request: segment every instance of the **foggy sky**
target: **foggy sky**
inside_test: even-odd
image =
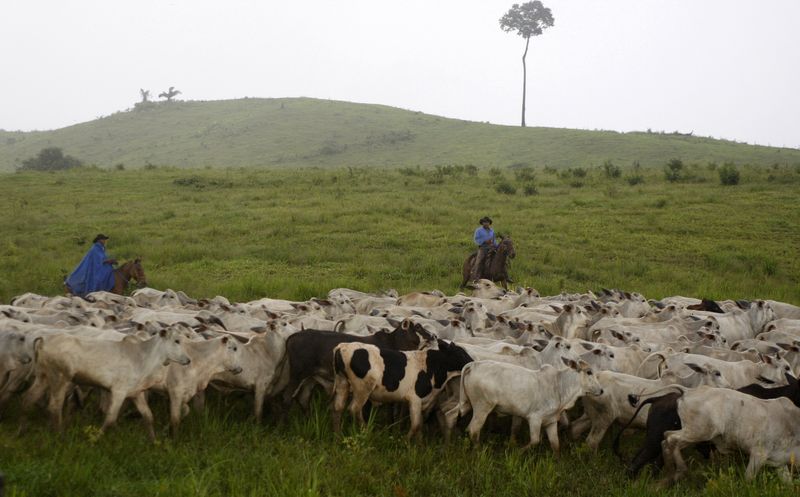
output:
[[[500,30],[498,20],[514,1],[502,0],[230,0],[220,1],[200,0],[3,0],[0,18],[0,44],[4,49],[0,79],[0,130],[52,129],[85,121],[131,107],[139,99],[138,88],[150,89],[153,96],[173,85],[184,93],[179,98],[196,100],[302,96],[387,105],[450,117],[517,126],[520,122],[523,38]],[[676,131],[776,146],[800,147],[800,0],[543,0],[553,11],[555,26],[530,41],[527,125],[591,129]]]

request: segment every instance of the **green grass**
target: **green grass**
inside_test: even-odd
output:
[[[577,167],[598,166],[609,160],[619,166],[627,166],[638,160],[643,166],[660,166],[672,158],[705,165],[709,161],[767,166],[800,164],[800,150],[748,145],[729,141],[669,134],[636,132],[630,133],[549,128],[522,128],[456,120],[384,106],[302,98],[248,99],[200,102],[195,101],[155,104],[144,110],[120,112],[100,119],[52,131],[25,133],[0,130],[0,171],[13,171],[24,159],[34,156],[45,146],[63,147],[64,152],[88,163],[109,168],[121,164],[128,168],[138,168],[148,164],[184,167],[211,166],[322,166],[326,167],[473,164],[480,167],[504,167],[514,164],[527,164],[532,166]]]
[[[372,291],[393,287],[402,292],[437,288],[451,294],[457,290],[461,262],[471,247],[470,236],[480,216],[493,216],[496,230],[513,234],[518,256],[512,263],[511,276],[545,294],[614,287],[641,292],[651,298],[678,294],[716,298],[770,298],[800,304],[800,204],[800,172],[792,167],[742,167],[738,186],[721,186],[716,171],[690,165],[691,181],[667,183],[660,169],[623,170],[621,178],[610,179],[600,168],[588,168],[586,176],[540,168],[519,177],[507,168],[478,170],[476,175],[446,169],[312,168],[151,169],[118,171],[87,168],[69,172],[0,175],[0,302],[27,291],[53,295],[61,292],[60,278],[80,260],[97,231],[111,235],[108,252],[121,260],[141,255],[152,287],[180,289],[196,297],[222,295],[240,301],[264,297],[306,299],[340,286]],[[321,398],[309,417],[295,411],[286,424],[255,425],[249,418],[249,399],[213,397],[207,412],[190,416],[178,441],[166,437],[164,401],[154,403],[161,443],[149,445],[138,420],[122,419],[119,428],[96,442],[92,433],[101,421],[93,408],[77,414],[63,437],[53,435],[40,414],[26,437],[16,438],[16,406],[0,420],[0,468],[8,476],[11,496],[90,495],[349,495],[516,495],[636,496],[656,492],[647,478],[630,483],[606,445],[594,456],[582,444],[569,444],[559,461],[544,447],[525,454],[507,446],[502,435],[489,435],[486,447],[472,451],[460,440],[447,448],[433,429],[421,444],[406,444],[407,420],[393,426],[381,417],[366,434],[350,428],[341,439],[331,433],[325,403]],[[711,463],[692,460],[690,479],[662,495],[793,495],[768,469],[752,484],[743,483],[744,462],[734,458]],[[514,196],[495,192],[498,173],[519,191]],[[631,187],[624,178],[640,173],[644,182]],[[533,180],[539,194],[520,193]]]

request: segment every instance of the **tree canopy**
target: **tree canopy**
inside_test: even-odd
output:
[[[542,34],[544,30],[554,25],[554,19],[551,10],[543,5],[540,0],[535,0],[522,4],[513,4],[511,9],[500,19],[501,28],[506,32],[516,31],[517,34],[527,39],[533,36],[537,36]]]
[[[51,171],[68,169],[81,166],[82,162],[74,157],[64,154],[61,148],[57,147],[45,147],[36,156],[24,160],[19,168],[20,171]]]

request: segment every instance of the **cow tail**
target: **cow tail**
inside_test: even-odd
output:
[[[462,371],[459,389],[459,401],[458,408],[459,416],[464,416],[470,411],[472,407],[469,399],[467,394],[465,390],[465,385],[467,380],[470,376],[472,364],[466,364]]]
[[[637,400],[638,406],[631,418],[617,433],[613,440],[612,447],[613,452],[621,461],[625,462],[625,459],[619,449],[620,440],[623,432],[628,428],[637,417],[642,409],[647,405],[655,402],[666,396],[674,393],[678,393],[678,399],[687,391],[682,386],[676,385],[672,385],[666,388],[677,388],[679,392],[670,392],[665,394],[650,396],[642,401],[638,401],[643,394],[638,395],[630,394],[628,397],[629,402],[633,404],[633,400]],[[662,392],[666,389],[662,389],[647,395],[652,395],[656,393]]]
[[[663,364],[666,362],[666,353],[659,351],[650,354],[644,359],[637,370],[636,375],[646,378],[647,376],[643,375],[645,366],[647,364],[655,357],[659,357],[659,362],[656,367],[657,373],[657,377],[660,378],[661,377]]]
[[[44,338],[40,336],[34,339],[33,344],[34,355],[33,360],[34,363],[38,362],[41,346],[43,345],[44,339]]]

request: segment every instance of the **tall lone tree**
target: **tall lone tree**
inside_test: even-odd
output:
[[[166,98],[167,102],[171,102],[173,98],[181,93],[180,91],[171,86],[167,92],[163,92],[158,95],[159,98]]]
[[[145,103],[149,101],[150,91],[151,90],[148,90],[140,89],[140,94],[142,99],[142,103]]]
[[[541,35],[545,29],[553,26],[554,20],[551,10],[543,6],[542,2],[538,0],[534,0],[521,4],[513,4],[511,8],[499,21],[501,29],[507,32],[515,31],[526,40],[525,46],[525,50],[522,57],[523,69],[523,84],[522,115],[521,126],[525,128],[526,85],[527,79],[526,58],[531,37]]]

